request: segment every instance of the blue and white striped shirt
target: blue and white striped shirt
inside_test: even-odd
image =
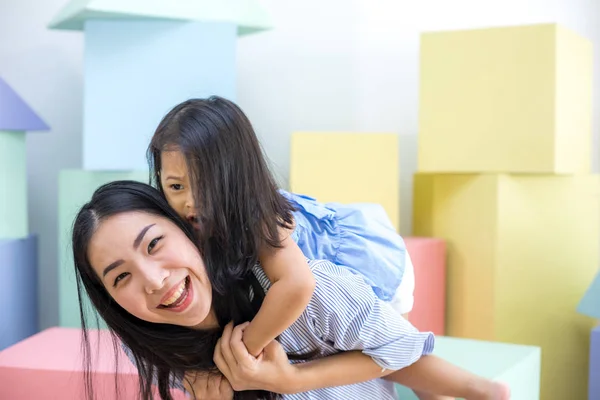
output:
[[[397,370],[410,365],[422,356],[432,353],[434,345],[434,334],[420,332],[400,315],[387,303],[379,299],[361,276],[352,272],[348,269],[323,260],[310,260],[309,264],[316,280],[316,289],[307,308],[297,321],[280,335],[279,341],[286,352],[317,352],[316,358],[324,357],[344,351],[360,350],[374,360],[380,366],[389,370]],[[344,386],[326,388],[290,395],[282,396],[287,400],[362,399],[396,399],[393,383],[382,379],[375,380]],[[271,283],[261,268],[256,266],[254,272],[264,289],[268,290]]]
[[[298,320],[280,335],[279,340],[286,353],[309,353],[316,352],[315,359],[346,351],[359,350],[370,357],[381,367],[390,370],[399,370],[416,362],[419,358],[432,352],[434,345],[434,334],[420,332],[400,315],[386,302],[378,298],[362,276],[348,269],[324,260],[308,260],[316,281],[315,291],[307,307]],[[283,396],[285,400],[371,399],[392,400],[396,399],[393,383],[382,379],[376,379],[366,382],[343,386],[325,388],[306,392]],[[261,267],[257,265],[252,269],[264,289],[267,292],[271,284]],[[173,387],[184,390],[182,382],[174,378]],[[125,347],[126,352],[133,361],[130,351]]]

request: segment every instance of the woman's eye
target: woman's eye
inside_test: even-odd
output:
[[[175,191],[179,191],[183,189],[183,185],[181,184],[172,184],[171,183],[170,188]]]
[[[153,249],[163,237],[164,236],[159,236],[161,237],[154,238],[148,245],[148,253],[151,253]]]
[[[125,272],[123,273],[122,273],[118,276],[116,278],[114,282],[113,287],[116,287],[118,283],[128,275],[129,274]]]

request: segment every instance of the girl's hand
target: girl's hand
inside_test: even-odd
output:
[[[265,390],[282,394],[294,393],[296,368],[290,364],[287,356],[280,344],[276,340],[269,343],[258,357],[253,357],[247,350],[242,340],[243,331],[249,323],[241,324],[234,328],[232,322],[225,327],[222,337],[219,340],[215,349],[214,362],[229,382],[235,391],[252,390]]]
[[[233,389],[227,380],[223,375],[219,374],[203,372],[187,372],[183,381],[183,382],[190,399],[195,400],[211,399],[218,400],[233,400]]]

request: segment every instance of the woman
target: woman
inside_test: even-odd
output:
[[[159,192],[147,185],[133,182],[115,182],[100,188],[78,214],[73,228],[73,247],[81,302],[86,291],[95,307],[110,329],[130,350],[140,372],[141,393],[144,398],[150,398],[151,385],[155,376],[162,399],[170,399],[169,387],[173,379],[181,381],[186,371],[215,371],[213,353],[224,327],[231,321],[237,325],[250,321],[260,306],[269,282],[257,264],[241,281],[230,282],[215,270],[223,271],[227,266],[219,265],[219,255],[210,253],[210,243],[199,250],[194,244],[193,230],[170,208]],[[389,372],[408,366],[433,350],[433,335],[421,333],[397,315],[389,305],[378,299],[360,276],[328,262],[311,261],[310,265],[317,281],[317,288],[309,306],[297,322],[280,336],[279,343],[291,358],[316,359],[342,351],[359,350],[368,355]],[[378,379],[357,384],[312,391],[313,398],[394,398],[393,383]],[[282,372],[283,379],[307,376],[307,371],[318,371],[320,363],[312,361],[292,366]],[[235,393],[237,398],[255,398],[274,396],[271,392],[248,391]],[[304,398],[299,394],[288,398]],[[278,387],[266,388],[278,392]]]
[[[241,337],[244,324],[255,316],[271,283],[254,257],[248,257],[245,273],[222,264],[224,257],[213,249],[210,237],[197,248],[193,229],[176,214],[156,189],[138,182],[122,181],[105,185],[97,190],[90,201],[78,213],[73,230],[73,247],[80,303],[86,291],[96,309],[112,331],[127,347],[140,372],[140,386],[143,399],[151,399],[151,383],[157,382],[161,398],[171,400],[170,386],[181,386],[185,375],[191,371],[216,372],[215,361],[223,373],[230,376],[236,352],[226,350],[234,336]],[[399,317],[389,304],[378,298],[362,276],[327,261],[311,260],[309,264],[316,281],[315,292],[306,310],[277,340],[292,359],[307,361],[293,366],[286,363],[277,345],[271,345],[263,355],[280,361],[275,379],[253,390],[235,393],[235,399],[276,398],[274,393],[311,392],[291,394],[285,398],[367,398],[394,399],[394,390],[392,381],[377,379],[397,370],[420,365],[431,372],[431,379],[443,385],[460,383],[473,394],[457,397],[489,399],[503,398],[488,392],[472,392],[473,388],[493,389],[487,381],[463,372],[432,356],[422,357],[432,352],[433,334],[419,332],[405,320]],[[362,357],[360,370],[339,371],[333,378],[322,372],[328,370],[324,356]],[[82,310],[82,320],[85,334],[85,316]],[[240,326],[232,333],[232,323]],[[87,359],[91,350],[86,346]]]

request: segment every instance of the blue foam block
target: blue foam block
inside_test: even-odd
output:
[[[147,168],[145,154],[150,139],[162,117],[175,105],[190,98],[219,95],[235,101],[235,62],[237,26],[233,23],[185,22],[140,20],[117,21],[96,20],[85,22],[85,72],[83,142],[83,166],[85,170],[138,170]]]
[[[37,235],[31,235],[22,239],[12,239],[0,240],[0,298],[0,302],[3,306],[0,315],[0,351],[38,332],[37,282],[38,248]]]
[[[595,400],[600,399],[600,326],[596,326],[592,331],[591,334],[589,370],[588,397],[589,400]]]

